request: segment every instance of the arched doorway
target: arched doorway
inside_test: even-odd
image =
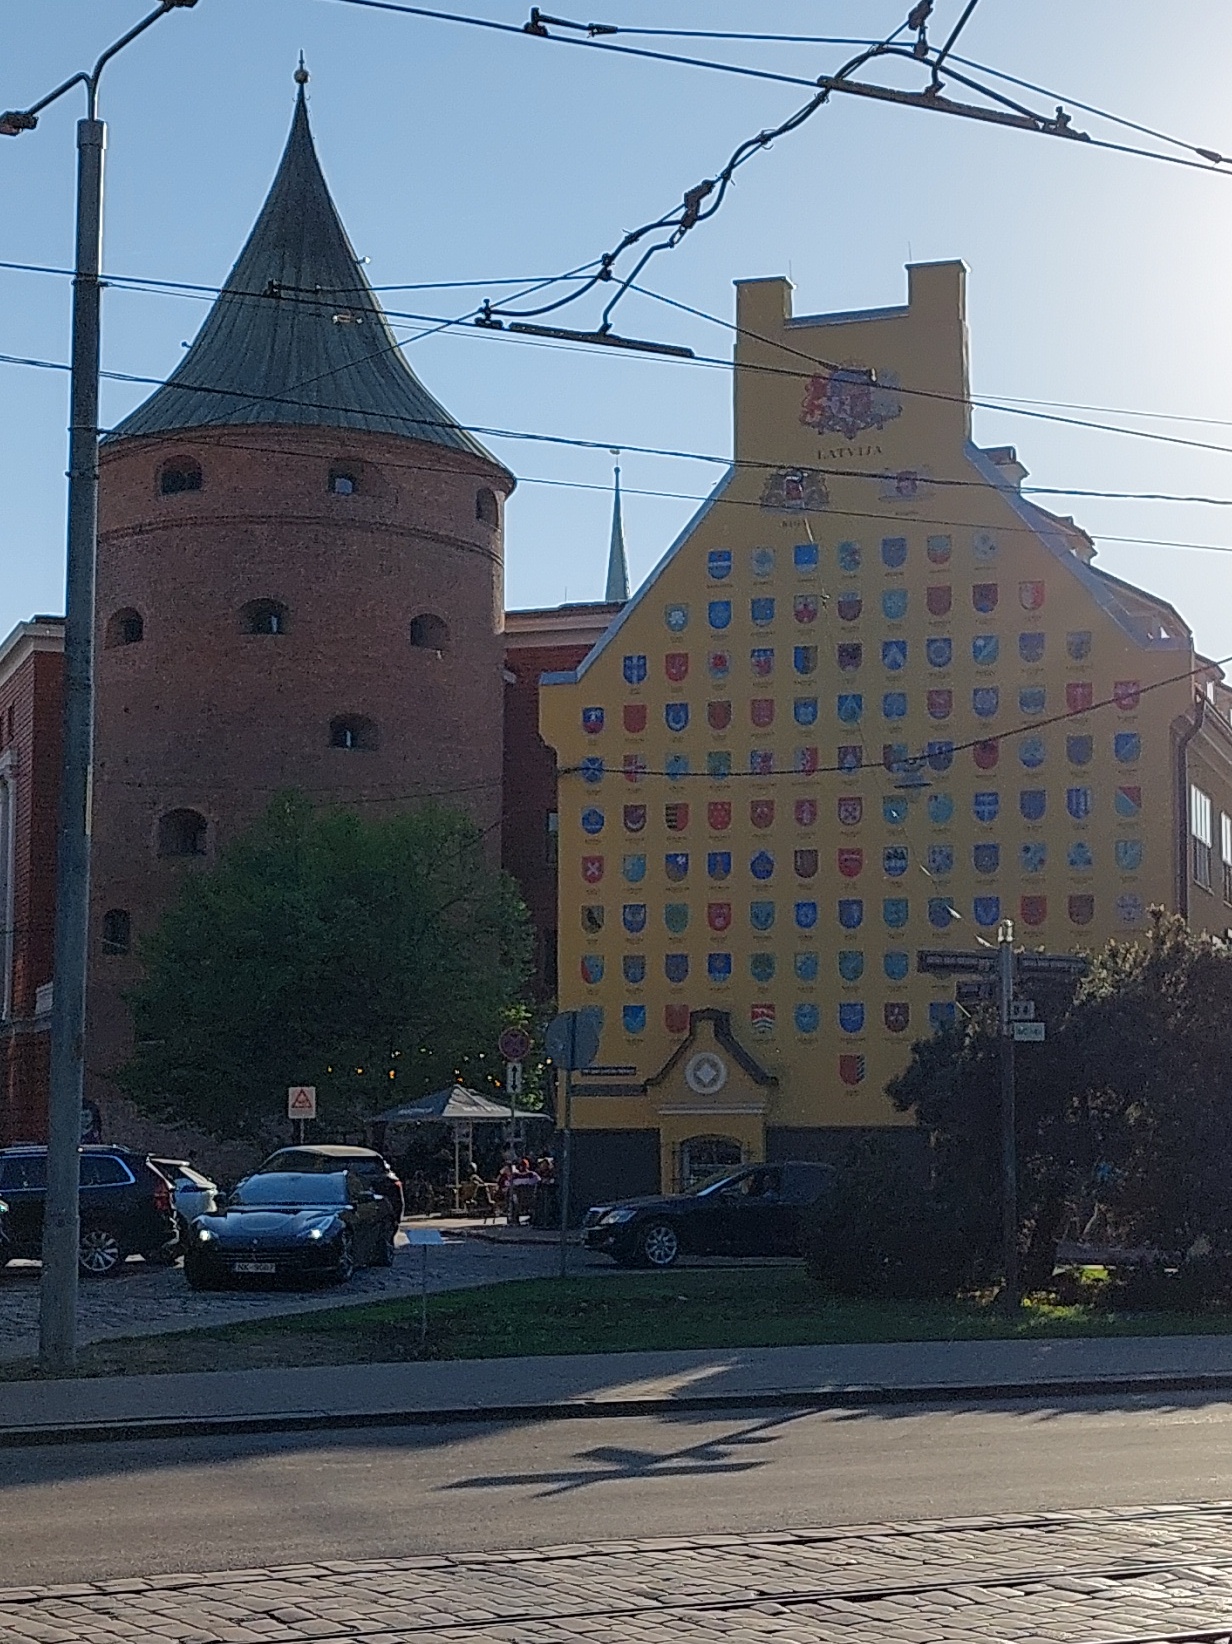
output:
[[[680,1146],[679,1182],[682,1192],[724,1169],[739,1167],[743,1161],[743,1150],[739,1140],[726,1136],[705,1135],[688,1138]]]

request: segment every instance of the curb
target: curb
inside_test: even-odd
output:
[[[587,1419],[753,1409],[835,1410],[888,1405],[943,1405],[1065,1398],[1227,1391],[1232,1388],[1232,1372],[1043,1380],[1027,1382],[894,1386],[856,1384],[827,1388],[738,1393],[598,1399],[582,1398],[539,1403],[340,1412],[306,1411],[267,1414],[133,1418],[54,1425],[0,1426],[0,1449],[146,1438],[176,1438],[232,1434],[292,1433],[313,1431]]]

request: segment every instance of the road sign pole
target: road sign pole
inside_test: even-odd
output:
[[[1014,981],[1014,934],[1012,920],[1002,921],[998,932],[1001,1101],[1000,1105],[1002,1200],[1002,1237],[1004,1276],[1003,1305],[1009,1310],[1017,1310],[1020,1304],[1019,1283],[1016,1133],[1015,1043],[1012,1024]]]
[[[572,1138],[571,1132],[572,1118],[572,1070],[566,1067],[563,1074],[563,1125],[561,1137],[561,1156],[559,1176],[560,1190],[560,1222],[559,1277],[567,1277],[569,1205],[571,1188]]]

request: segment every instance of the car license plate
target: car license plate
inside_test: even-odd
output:
[[[271,1275],[276,1272],[276,1264],[272,1262],[246,1261],[238,1261],[233,1263],[233,1271],[238,1274]]]

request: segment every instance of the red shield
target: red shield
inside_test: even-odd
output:
[[[1114,682],[1113,697],[1118,708],[1123,711],[1128,711],[1138,708],[1141,691],[1140,682],[1136,680]]]
[[[837,800],[837,814],[839,824],[843,826],[858,826],[862,820],[863,802],[861,796],[843,796]]]
[[[996,767],[999,757],[999,743],[997,739],[988,739],[974,743],[972,751],[975,764],[980,770],[989,770]]]
[[[800,624],[811,624],[816,620],[819,608],[818,597],[813,594],[796,595],[793,602],[793,610],[795,618]]]
[[[687,1003],[675,1002],[665,1005],[664,1018],[666,1031],[673,1034],[682,1034],[687,1032],[689,1028],[689,1007]]]
[[[689,804],[677,802],[668,804],[664,806],[665,824],[669,831],[682,831],[687,828],[689,820]]]
[[[756,1031],[767,1032],[772,1030],[775,1023],[776,1009],[775,1005],[768,1003],[754,1003],[750,1009],[750,1025]]]
[[[1072,714],[1084,713],[1090,710],[1093,704],[1093,684],[1088,682],[1071,682],[1066,684],[1066,701],[1067,711]]]
[[[625,731],[631,734],[640,734],[646,729],[648,714],[647,705],[642,703],[630,703],[623,706],[623,723]]]
[[[752,724],[758,728],[767,728],[773,723],[775,712],[775,699],[753,699],[750,704],[750,713]]]
[[[646,773],[646,762],[644,758],[631,754],[625,754],[623,761],[623,773],[626,780],[631,783],[637,783]]]
[[[952,585],[934,585],[927,589],[926,600],[928,611],[932,616],[940,617],[949,613],[952,606]]]
[[[601,854],[591,856],[582,856],[582,875],[585,882],[590,885],[598,884],[602,880],[604,872],[604,858]]]
[[[1019,593],[1020,603],[1025,611],[1037,611],[1043,607],[1045,600],[1045,585],[1043,581],[1024,581],[1019,583]]]
[[[710,701],[707,705],[707,720],[711,729],[717,731],[724,731],[730,726],[732,717],[732,705],[730,701]]]
[[[1071,895],[1068,899],[1068,913],[1070,921],[1077,925],[1087,925],[1093,920],[1095,909],[1095,897],[1089,893],[1079,895]]]
[[[708,825],[711,830],[720,832],[725,831],[730,827],[732,818],[732,806],[730,801],[710,801],[707,807],[707,815]]]
[[[816,824],[818,816],[818,805],[816,800],[809,798],[795,800],[794,813],[795,822],[798,827],[810,827]]]
[[[839,1075],[842,1082],[849,1086],[854,1086],[862,1082],[865,1076],[865,1059],[864,1055],[845,1054],[839,1057]]]
[[[730,928],[732,921],[732,907],[730,903],[724,902],[709,903],[707,909],[707,919],[709,927],[716,932],[722,932]]]
[[[837,852],[837,861],[838,869],[841,875],[848,878],[855,878],[862,872],[864,864],[864,853],[861,847],[840,847]]]
[[[862,599],[860,595],[852,593],[841,593],[837,601],[837,610],[841,621],[848,622],[855,621],[860,617],[862,609]]]
[[[904,1001],[889,1001],[884,1004],[884,1019],[886,1028],[890,1031],[896,1033],[905,1031],[909,1025],[910,1019],[910,1005]]]
[[[948,718],[952,712],[953,700],[952,690],[947,688],[943,689],[929,689],[927,693],[927,709],[929,716],[935,720],[940,720]]]
[[[1047,896],[1022,896],[1020,903],[1020,912],[1024,923],[1030,926],[1039,926],[1044,922],[1047,916]]]
[[[775,812],[775,801],[771,799],[755,799],[750,802],[750,816],[752,824],[755,828],[762,829],[768,828],[773,824]]]
[[[668,680],[674,683],[680,683],[686,678],[689,668],[689,653],[668,653],[665,657],[665,672]]]

